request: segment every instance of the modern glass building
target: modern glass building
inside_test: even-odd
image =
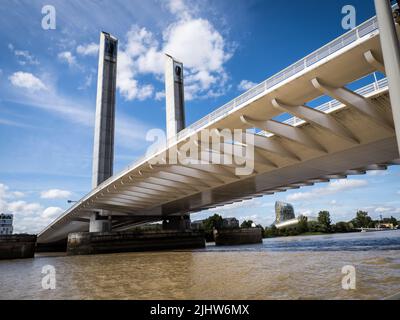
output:
[[[13,232],[13,215],[11,214],[2,214],[4,213],[0,214],[0,235],[11,235]]]
[[[275,203],[275,209],[276,217],[275,224],[277,224],[290,220],[295,219],[295,215],[293,206],[290,204],[279,201]]]

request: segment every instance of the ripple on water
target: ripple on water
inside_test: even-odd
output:
[[[397,244],[400,233],[385,233],[380,242],[379,235],[336,235],[325,237],[309,237],[278,239],[268,239],[261,245],[222,248],[210,246],[203,250],[143,253],[135,253],[72,257],[62,256],[41,256],[37,259],[8,261],[0,261],[0,299],[378,299],[400,292],[400,250],[381,250],[382,246]],[[41,285],[42,276],[41,272],[43,265],[54,265],[57,272],[57,289],[53,291],[42,290]],[[357,290],[347,291],[341,288],[342,269],[346,264],[355,266],[357,274]]]

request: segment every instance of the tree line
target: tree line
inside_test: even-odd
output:
[[[334,224],[332,223],[329,211],[319,211],[317,221],[308,221],[308,218],[304,216],[300,216],[297,226],[289,228],[277,229],[274,224],[265,228],[259,224],[255,227],[262,228],[264,238],[301,235],[314,234],[344,233],[357,231],[355,230],[359,228],[373,228],[380,223],[390,223],[394,226],[400,225],[400,223],[393,216],[389,218],[385,218],[381,220],[373,220],[368,214],[368,212],[359,210],[354,218],[347,222],[341,221]],[[222,228],[223,220],[222,216],[217,214],[216,213],[203,221],[202,229],[204,230],[207,241],[213,241],[213,230]],[[246,220],[239,226],[242,228],[251,228],[255,223],[251,220]]]
[[[299,218],[299,222],[297,226],[290,228],[277,229],[274,224],[264,229],[263,233],[266,238],[272,237],[314,234],[344,233],[353,232],[360,228],[375,228],[378,223],[390,223],[397,227],[400,223],[392,216],[381,220],[373,220],[368,214],[368,212],[359,210],[356,214],[355,218],[347,222],[342,221],[335,224],[332,223],[329,211],[319,211],[317,221],[308,221],[307,217],[303,216]]]

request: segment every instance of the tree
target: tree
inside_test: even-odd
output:
[[[280,235],[280,233],[278,229],[277,229],[275,225],[271,225],[270,227],[266,227],[264,231],[264,237],[267,238],[276,237]]]
[[[319,232],[320,230],[318,222],[314,221],[309,221],[307,225],[308,225],[308,231],[311,232]]]
[[[260,228],[262,232],[263,235],[265,230],[264,227],[260,224],[259,224],[255,226],[257,227],[255,228]]]
[[[215,215],[211,216],[205,220],[204,219],[203,225],[206,241],[209,242],[214,241],[214,237],[213,230],[215,229],[219,229],[222,225],[223,217],[217,214],[213,214]]]
[[[370,224],[373,222],[371,218],[371,217],[368,216],[368,212],[363,211],[359,210],[356,214],[356,216],[352,221],[353,225],[357,228],[367,228],[372,225]]]
[[[251,228],[254,222],[251,220],[246,220],[241,224],[241,228]]]
[[[299,234],[305,233],[308,232],[308,218],[305,216],[300,216],[299,218],[299,222],[297,226],[297,230]]]
[[[204,221],[203,225],[206,232],[211,231],[214,229],[217,229],[221,227],[223,219],[222,216],[221,216],[217,214],[213,214],[215,215],[211,216]]]
[[[320,211],[318,215],[318,224],[320,225],[322,233],[323,232],[330,232],[331,230],[331,224],[330,213],[327,211]]]
[[[387,220],[387,222],[393,224],[393,226],[397,226],[398,224],[397,220],[392,215],[390,218],[384,219],[382,219],[386,222],[385,220]]]
[[[349,232],[352,230],[352,225],[350,223],[344,222],[339,222],[335,224],[333,230],[334,228],[334,232],[342,233]]]

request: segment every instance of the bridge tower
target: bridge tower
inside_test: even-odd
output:
[[[166,105],[166,128],[167,140],[174,138],[177,134],[185,128],[185,113],[184,90],[184,84],[183,63],[178,61],[170,55],[166,54],[165,67],[165,83]],[[182,215],[175,217],[169,217],[168,224],[164,219],[163,226],[163,230],[185,230],[190,229],[190,215]]]
[[[101,32],[100,37],[98,73],[97,93],[95,126],[93,160],[92,187],[95,188],[103,182],[113,175],[114,147],[115,115],[116,84],[117,66],[118,39],[105,32]],[[102,211],[94,213],[90,218],[90,223],[89,232],[105,232],[111,230],[111,224],[108,218],[108,212]]]
[[[380,39],[384,61],[386,71],[389,85],[389,91],[391,102],[394,123],[395,125],[396,135],[399,153],[400,153],[400,94],[399,90],[400,82],[400,49],[393,13],[391,3],[389,0],[375,0],[376,14],[379,26],[380,34]],[[396,19],[397,21],[399,18],[399,8],[395,11]],[[397,0],[397,3],[400,8],[400,1]]]
[[[173,138],[178,133],[185,128],[184,88],[183,69],[183,64],[172,57],[166,54],[165,73],[165,83],[166,105],[166,127],[167,139]]]

